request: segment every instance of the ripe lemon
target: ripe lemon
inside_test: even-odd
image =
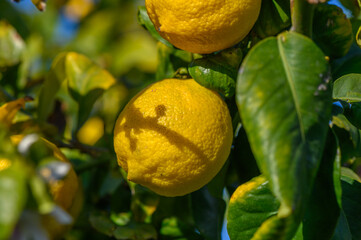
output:
[[[229,154],[233,137],[231,118],[227,106],[219,94],[200,85],[192,79],[183,80],[171,79],[165,79],[154,84],[143,90],[129,102],[119,116],[114,129],[114,148],[117,155],[118,163],[128,174],[129,180],[147,187],[160,195],[169,196],[180,196],[199,189],[210,181],[221,169]]]
[[[178,48],[191,52],[204,54],[228,48],[242,40],[249,32],[258,18],[261,5],[261,0],[198,0],[194,1],[180,0],[146,0],[145,3],[148,14],[155,27],[161,36]]]

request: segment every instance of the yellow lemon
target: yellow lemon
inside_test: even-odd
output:
[[[233,137],[231,118],[227,106],[219,94],[200,85],[192,79],[183,80],[173,79],[165,79],[149,86],[133,98],[126,106],[119,116],[114,129],[114,146],[119,165],[127,172],[129,180],[147,187],[160,195],[169,196],[178,196],[187,194],[200,188],[206,184],[217,174],[224,164],[229,154]]]
[[[104,121],[99,117],[93,117],[89,119],[88,119],[80,129],[77,134],[77,137],[81,143],[89,145],[94,145],[104,134]]]
[[[258,18],[261,5],[261,0],[198,0],[194,1],[180,0],[146,0],[145,2],[148,14],[155,27],[161,36],[178,48],[191,52],[204,54],[228,48],[242,40],[249,32]]]

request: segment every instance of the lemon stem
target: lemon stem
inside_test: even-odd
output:
[[[292,26],[291,31],[296,32],[302,34],[311,38],[312,36],[313,15],[314,15],[315,4],[311,4],[312,1],[309,0],[291,0],[291,6]],[[313,2],[317,3],[319,1],[313,1]]]

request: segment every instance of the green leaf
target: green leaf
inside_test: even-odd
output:
[[[104,70],[83,55],[72,52],[69,52],[66,57],[65,66],[68,83],[68,88],[70,91],[72,97],[79,103],[78,122],[78,127],[79,129],[89,116],[89,115],[95,102],[103,93],[106,90],[110,87],[116,82],[112,75],[108,72]]]
[[[26,172],[26,167],[18,162],[12,161],[12,166],[4,170],[0,171],[0,239],[9,239],[16,224],[25,205],[27,197]],[[1,162],[5,159],[0,159]]]
[[[334,134],[330,131],[327,140],[321,163],[317,174],[309,202],[306,208],[305,215],[303,219],[303,238],[308,240],[331,239],[337,224],[340,213],[340,207],[338,203],[335,190],[334,175],[334,168],[337,148],[337,144]]]
[[[182,221],[175,217],[170,217],[172,218],[167,218],[163,220],[161,226],[160,230],[160,234],[166,238],[163,239],[167,239],[188,240],[192,240],[201,239],[199,235],[194,232],[194,229],[191,228],[193,227],[186,224]]]
[[[25,44],[23,40],[19,34],[17,32],[11,25],[4,21],[0,21],[0,67],[8,67],[13,66],[20,62],[22,60],[22,56],[25,49]]]
[[[291,25],[290,16],[290,1],[286,0],[267,0],[262,2],[260,14],[255,24],[254,28],[259,37],[264,38],[269,36],[273,36],[279,33],[287,28]]]
[[[356,37],[356,41],[357,45],[361,48],[361,26],[360,26],[357,32]]]
[[[332,121],[332,127],[334,131],[337,136],[341,153],[341,162],[344,163],[351,159],[355,157],[361,157],[361,131],[354,126],[354,125],[350,123],[344,115],[340,114],[336,116],[333,116]]]
[[[191,193],[191,199],[193,216],[197,227],[203,237],[208,240],[221,240],[222,227],[226,205],[222,198],[215,197],[211,195],[207,187],[204,187],[199,190]]]
[[[338,65],[334,66],[334,68],[332,71],[332,73],[333,79],[337,79],[344,76],[344,75],[351,74],[361,74],[361,53],[357,54],[358,53],[354,54],[347,55],[343,58],[345,58],[344,62],[343,62]],[[354,51],[356,49],[352,48],[351,47],[350,53]],[[359,50],[358,47],[357,50]]]
[[[219,61],[215,58],[210,57],[206,58],[198,59],[192,61],[188,69],[189,73],[196,82],[205,87],[214,90],[221,92],[225,97],[229,98],[233,96],[235,91],[235,84],[237,76],[237,69],[230,66],[222,61]]]
[[[89,220],[92,227],[103,234],[109,237],[113,236],[113,233],[116,228],[116,226],[109,218],[105,213],[96,212],[92,212],[91,214],[90,212]]]
[[[350,20],[346,17],[341,8],[334,5],[330,5],[326,3],[316,5],[314,14],[313,27],[313,32],[312,36],[317,45],[321,48],[326,55],[334,58],[338,58],[344,56],[349,50],[353,42],[353,38],[352,27]]]
[[[152,225],[148,224],[136,223],[131,223],[126,226],[121,226],[116,228],[114,232],[114,237],[117,239],[122,240],[133,239],[138,240],[157,239],[157,233],[155,229]]]
[[[342,180],[342,204],[343,210],[346,216],[352,236],[352,239],[361,239],[361,206],[360,202],[361,196],[361,183],[355,180],[349,179],[346,181]],[[341,178],[344,179],[348,177],[344,176]]]
[[[334,233],[333,237],[330,239],[335,240],[351,240],[353,239],[349,227],[347,219],[343,210],[341,210],[339,219],[338,220],[337,226]]]
[[[352,102],[361,102],[361,74],[348,74],[336,80],[333,85],[333,98],[345,101]]]
[[[116,82],[111,74],[94,63],[85,56],[74,52],[66,52],[58,55],[53,62],[40,93],[39,100],[38,116],[41,121],[46,120],[53,108],[53,103],[56,95],[62,86],[65,80],[66,81],[71,97],[79,104],[78,113],[78,118],[77,129],[79,129],[89,116],[95,102],[102,94]]]
[[[348,104],[344,104],[344,112],[343,112],[346,117],[353,125],[359,129],[361,129],[361,103],[359,102],[355,102],[357,103]]]
[[[176,73],[177,70],[183,67],[187,68],[189,64],[192,60],[192,54],[188,52],[185,51],[172,48],[169,47],[160,42],[158,42],[158,51],[159,63],[156,74],[156,80],[161,80],[174,77]]]
[[[227,229],[231,240],[244,240],[253,239],[252,237],[264,221],[277,214],[279,203],[270,190],[268,181],[263,176],[259,176],[242,185],[240,185],[232,195],[227,212]]]
[[[138,9],[138,20],[139,24],[149,31],[152,36],[157,40],[161,42],[167,46],[168,47],[173,48],[173,45],[159,35],[158,31],[156,30],[154,25],[150,19],[149,17],[145,6],[140,6]]]
[[[300,222],[311,191],[310,187],[313,183],[320,162],[328,128],[328,122],[331,115],[331,90],[329,84],[328,65],[322,52],[311,40],[299,34],[293,33],[284,33],[275,38],[268,38],[256,45],[249,53],[242,65],[237,83],[236,96],[237,105],[254,154],[261,171],[269,180],[272,191],[281,203],[277,220],[264,223],[265,227],[260,230],[260,234],[267,236],[267,232],[271,234],[275,230],[270,228],[272,226],[284,229],[286,238],[294,235]]]
[[[52,111],[53,109],[54,102],[56,95],[60,89],[62,84],[66,79],[65,71],[65,67],[66,53],[60,53],[53,61],[50,70],[46,75],[45,80],[42,87],[40,91],[37,111],[38,117],[40,121],[44,122]]]

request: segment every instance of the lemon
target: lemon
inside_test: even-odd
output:
[[[90,145],[94,145],[104,134],[104,121],[99,117],[93,117],[89,119],[84,123],[84,124],[79,130],[77,134],[77,137],[80,142],[84,144]]]
[[[180,0],[146,0],[145,2],[148,14],[155,27],[161,36],[178,48],[191,52],[204,54],[228,48],[242,40],[249,32],[257,20],[260,10],[261,4],[261,0],[198,0],[194,1]]]
[[[127,176],[129,180],[147,187],[160,195],[169,196],[181,196],[197,190],[206,184],[217,174],[224,164],[229,154],[233,137],[231,118],[227,106],[219,94],[200,85],[192,79],[183,80],[173,79],[165,79],[149,86],[133,98],[126,106],[119,116],[114,129],[114,147],[119,165],[128,172]]]

